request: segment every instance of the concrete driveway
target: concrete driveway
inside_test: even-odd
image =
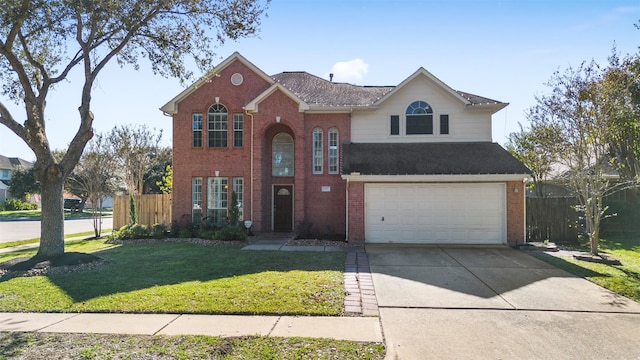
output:
[[[507,247],[458,247],[379,245],[367,245],[366,248],[390,359],[474,359],[545,358],[554,359],[595,358],[640,359],[640,304],[618,295],[521,252]]]

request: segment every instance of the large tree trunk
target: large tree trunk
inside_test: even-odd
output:
[[[41,203],[42,207],[41,216],[41,236],[39,249],[36,258],[49,258],[59,256],[64,254],[64,223],[63,200],[63,187],[64,181],[59,166],[54,164],[47,167],[44,173],[41,177]]]

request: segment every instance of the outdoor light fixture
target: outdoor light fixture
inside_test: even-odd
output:
[[[250,220],[246,220],[245,222],[244,220],[244,225],[247,231],[247,235],[249,235],[249,229],[250,229],[252,225],[252,221]]]
[[[520,192],[519,191],[519,188],[516,186],[513,187],[513,192],[516,193]]]

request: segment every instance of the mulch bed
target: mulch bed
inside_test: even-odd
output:
[[[0,264],[0,280],[5,280],[16,277],[44,276],[61,274],[89,270],[94,269],[105,264],[107,261],[97,256],[90,254],[74,252],[67,252],[60,256],[47,259],[23,257],[10,260]]]

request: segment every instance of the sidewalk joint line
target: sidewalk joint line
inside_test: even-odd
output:
[[[61,323],[71,319],[80,315],[82,315],[82,313],[66,313],[70,315],[72,315],[71,316],[53,323],[45,326],[41,328],[35,330],[35,332],[43,332],[43,330],[50,327]],[[41,313],[40,313],[38,314],[43,314]]]
[[[155,336],[156,335],[174,322],[178,319],[184,315],[185,314],[176,314],[176,315],[172,320],[168,322],[155,332],[151,335]]]

